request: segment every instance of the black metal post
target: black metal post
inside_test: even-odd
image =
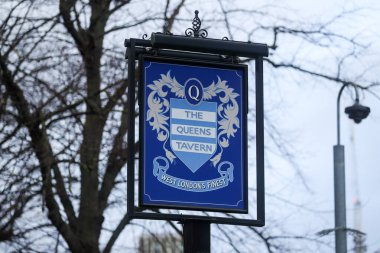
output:
[[[135,78],[135,51],[134,53],[135,46],[135,42],[132,38],[131,45],[128,51],[128,76],[129,80],[128,95],[128,102],[129,112],[127,118],[129,128],[127,139],[128,146],[127,167],[128,172],[127,175],[127,189],[128,187],[127,196],[127,211],[129,218],[133,218],[134,208],[134,196],[135,192],[134,183],[135,172],[134,167],[135,166],[134,159],[135,152],[134,148],[135,136]]]
[[[264,168],[264,133],[264,101],[264,92],[263,61],[263,57],[257,57],[255,60],[256,91],[256,134],[256,138],[257,166],[263,168]],[[264,170],[258,170],[257,173],[256,184],[257,182],[257,216],[264,226],[265,222],[265,201],[264,184],[265,186],[264,177]],[[248,107],[248,100],[247,105]]]
[[[211,246],[210,245],[210,222],[208,221],[192,220],[188,220],[184,222],[183,234],[184,242],[184,253],[210,253]]]

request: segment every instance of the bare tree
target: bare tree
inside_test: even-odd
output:
[[[128,123],[126,119],[134,108],[129,108],[127,99],[128,85],[122,42],[124,38],[136,36],[145,32],[158,30],[175,31],[185,21],[189,24],[192,14],[185,0],[160,2],[156,1],[104,0],[81,1],[73,0],[61,0],[57,3],[43,0],[33,1],[5,1],[1,6],[0,33],[0,148],[0,241],[11,241],[10,245],[16,250],[21,248],[31,252],[62,251],[67,248],[72,252],[104,253],[111,252],[117,240],[127,225],[133,227],[124,210],[126,173]],[[257,34],[265,34],[264,38],[270,38],[271,57],[266,60],[267,65],[279,69],[289,69],[339,84],[355,83],[342,76],[340,70],[336,73],[326,73],[293,60],[285,62],[276,58],[282,36],[291,36],[306,41],[315,46],[323,48],[325,40],[351,45],[352,53],[363,46],[351,38],[343,36],[329,30],[329,26],[334,20],[321,24],[271,25],[272,19],[256,23],[251,30],[241,30],[234,17],[263,17],[270,12],[270,6],[263,6],[258,9],[227,8],[224,1],[216,1],[219,15],[207,21],[218,26],[232,38],[243,35],[248,40],[253,40]],[[249,239],[260,241],[268,252],[285,252],[287,247],[282,244],[283,240],[300,239],[297,235],[286,238],[278,235],[270,229],[240,228],[235,232],[221,226],[217,237],[230,244],[235,252],[246,252],[244,245],[234,246],[234,241],[248,231],[255,235]],[[268,133],[279,152],[292,160],[292,155],[274,126],[269,125]],[[124,211],[115,223],[110,214],[120,208]],[[372,88],[376,83],[362,83],[358,80],[355,84],[364,89]],[[177,225],[170,224],[174,231],[181,233]],[[345,61],[343,57],[338,65],[338,70]],[[276,23],[285,23],[289,20],[281,20]]]

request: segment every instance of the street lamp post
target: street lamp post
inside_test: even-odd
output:
[[[355,91],[355,101],[353,105],[345,108],[345,112],[349,118],[354,120],[354,122],[358,124],[370,114],[370,108],[362,105],[359,102],[358,89],[356,85],[350,84],[344,84],[339,91],[337,101],[337,144],[333,146],[334,158],[334,197],[335,219],[335,245],[336,253],[347,253],[346,215],[345,184],[345,169],[344,150],[344,146],[340,144],[340,99],[343,91],[346,87],[350,85],[354,87]]]

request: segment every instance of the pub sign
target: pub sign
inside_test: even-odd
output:
[[[142,143],[140,150],[140,205],[144,207],[155,207],[173,209],[179,209],[221,211],[248,213],[247,190],[247,66],[240,64],[209,63],[192,60],[183,60],[146,56],[141,59],[140,64],[141,78],[140,105],[140,139]]]

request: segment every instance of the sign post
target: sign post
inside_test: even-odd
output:
[[[190,221],[185,221],[184,224],[183,234],[184,242],[184,253],[209,253],[211,248],[210,237],[210,221],[200,221],[192,220]]]
[[[263,44],[223,40],[207,39],[207,31],[200,29],[201,23],[196,10],[193,27],[185,31],[187,36],[153,33],[150,39],[128,39],[125,43],[127,50],[129,83],[128,96],[130,108],[135,108],[136,66],[137,61],[140,75],[138,79],[139,133],[140,147],[139,151],[138,202],[135,204],[135,115],[129,112],[128,156],[128,214],[130,218],[166,220],[175,220],[184,224],[184,236],[185,252],[210,252],[210,223],[252,226],[261,226],[265,225],[264,202],[264,184],[263,89],[263,57],[268,55],[268,47]],[[249,214],[248,191],[247,117],[248,111],[248,66],[237,62],[239,57],[254,57],[255,62],[256,158],[256,218],[237,219],[231,213]],[[186,213],[205,211],[222,214],[217,216],[140,211],[140,210],[190,210]]]

